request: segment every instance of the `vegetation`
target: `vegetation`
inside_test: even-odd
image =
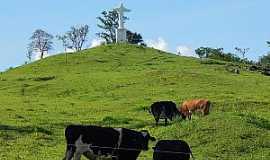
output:
[[[128,30],[127,33],[127,39],[128,43],[133,44],[141,44],[145,46],[147,45],[145,44],[141,35],[141,34],[135,32],[135,33],[132,32]]]
[[[245,60],[246,59],[246,55],[250,49],[251,48],[243,48],[235,47],[235,50],[242,55],[242,59]]]
[[[86,42],[89,31],[89,27],[88,25],[84,25],[82,26],[72,26],[70,30],[63,35],[62,36],[60,35],[57,36],[58,40],[60,40],[61,41],[63,46],[65,50],[65,52],[67,48],[71,49],[75,51],[81,51],[83,46],[85,43]]]
[[[204,47],[200,47],[195,50],[195,52],[200,58],[204,58],[203,57],[212,59],[225,61],[230,62],[246,64],[247,64],[251,65],[249,64],[258,65],[254,63],[256,62],[250,61],[245,57],[247,52],[249,51],[249,48],[240,48],[236,47],[235,50],[240,53],[241,53],[242,57],[242,58],[236,55],[231,53],[227,53],[223,51],[223,48],[216,48]]]
[[[265,66],[270,66],[270,53],[266,54],[268,55],[263,55],[261,58],[260,56],[259,63]]]
[[[41,54],[40,55],[40,59],[42,59],[44,57],[44,53],[47,52],[52,49],[53,41],[52,43],[53,36],[50,34],[40,29],[37,29],[30,38],[31,42],[28,46],[27,58],[28,58],[30,62],[32,57],[33,52]]]
[[[116,29],[119,27],[118,20],[119,19],[117,11],[113,10],[111,11],[103,11],[101,14],[103,15],[98,17],[97,18],[99,22],[100,23],[96,25],[103,31],[97,33],[97,36],[105,40],[107,44],[114,43],[116,43]],[[146,46],[146,45],[143,41],[141,34],[135,32],[134,34],[133,32],[128,30],[127,33],[127,37],[128,43],[133,44],[140,44],[140,43]],[[124,21],[128,20],[128,17],[124,17]]]
[[[65,65],[65,54],[52,56],[36,62],[6,71],[0,75],[0,160],[19,159],[31,160],[42,159],[57,160],[63,158],[65,149],[64,130],[68,124],[87,124],[117,127],[125,127],[137,130],[147,129],[154,136],[158,139],[183,139],[189,143],[196,159],[211,159],[266,160],[270,159],[270,99],[270,82],[268,77],[256,72],[241,71],[238,75],[227,72],[225,68],[228,62],[216,60],[212,60],[208,63],[201,63],[198,59],[178,56],[153,49],[134,45],[116,44],[97,47],[79,52],[79,54],[69,54],[70,62]],[[173,100],[178,104],[184,100],[194,98],[209,98],[213,104],[210,115],[204,117],[194,116],[191,121],[176,120],[167,126],[161,125],[156,127],[153,117],[143,109],[149,107],[154,101],[163,100]],[[153,151],[149,151],[140,153],[140,160],[151,159]],[[156,143],[150,143],[151,147]]]

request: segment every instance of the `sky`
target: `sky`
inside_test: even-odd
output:
[[[42,29],[54,35],[62,34],[69,30],[71,26],[86,24],[90,26],[89,37],[85,47],[96,46],[100,41],[96,35],[100,30],[97,26],[98,21],[96,17],[100,16],[102,11],[106,10],[110,10],[118,6],[121,2],[132,11],[126,14],[130,19],[126,22],[126,28],[134,32],[141,33],[148,46],[175,53],[180,50],[183,55],[194,55],[194,50],[199,47],[204,46],[216,48],[223,47],[225,52],[230,52],[235,53],[234,49],[236,46],[242,48],[250,48],[247,57],[252,60],[256,60],[261,56],[267,53],[270,49],[266,44],[266,41],[270,41],[270,17],[269,0],[183,0],[41,0],[4,0],[0,2],[0,71],[3,71],[10,67],[21,65],[27,60],[26,56],[27,46],[30,42],[29,38],[36,29]],[[60,41],[55,40],[54,49],[49,54],[51,55],[63,52]]]

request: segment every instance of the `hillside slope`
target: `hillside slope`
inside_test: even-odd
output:
[[[201,64],[199,60],[195,58],[180,57],[153,49],[130,45],[107,45],[68,55],[68,64],[65,64],[65,55],[61,54],[51,57],[1,73],[0,82],[0,159],[23,159],[27,160],[42,159],[62,159],[65,151],[64,129],[67,124],[91,124],[104,126],[125,127],[137,130],[146,129],[153,135],[159,139],[184,139],[191,145],[194,155],[198,159],[270,159],[270,78],[257,73],[243,72],[239,75],[227,72],[224,68],[225,63]],[[191,98],[208,98],[214,103],[209,116],[203,117],[196,116],[190,121],[183,121],[179,120],[171,122],[169,126],[155,126],[153,117],[143,110],[148,108],[152,102],[160,100],[172,100],[178,103]],[[141,153],[140,159],[151,159],[152,150]]]

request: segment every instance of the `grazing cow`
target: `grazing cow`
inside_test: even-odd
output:
[[[148,131],[143,131],[139,132],[123,128],[114,128],[94,126],[70,125],[65,129],[65,136],[67,144],[65,156],[63,160],[71,160],[74,156],[74,160],[80,160],[82,154],[89,159],[96,160],[100,156],[111,156],[113,160],[136,160],[142,149],[143,150],[148,150],[148,141],[150,140],[154,141],[156,139],[153,137],[151,137]]]
[[[188,144],[185,141],[181,140],[160,140],[160,142],[159,140],[154,148],[153,146],[154,151],[153,156],[153,160],[189,160],[191,156],[194,159],[190,148]]]
[[[202,115],[206,115],[209,114],[209,110],[211,105],[211,102],[209,100],[203,99],[199,99],[195,100],[192,100],[184,101],[182,104],[179,108],[179,112],[180,112],[186,116],[190,121],[192,113],[197,112],[195,111],[201,112]]]
[[[154,102],[151,106],[149,112],[154,116],[156,123],[156,125],[158,125],[159,119],[165,119],[165,125],[167,125],[167,119],[173,120],[173,117],[181,115],[184,118],[182,114],[178,111],[175,103],[171,101],[160,101],[158,102]]]

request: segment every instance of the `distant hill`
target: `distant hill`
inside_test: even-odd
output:
[[[183,139],[189,143],[196,159],[200,160],[205,159],[255,159],[266,160],[270,159],[270,78],[255,72],[241,71],[237,74],[226,71],[225,66],[227,62],[208,60],[201,64],[199,59],[174,55],[157,50],[134,45],[119,44],[102,46],[75,53],[68,54],[68,64],[65,63],[65,54],[52,56],[36,62],[6,71],[0,74],[0,159],[22,159],[29,160],[44,159],[57,160],[63,158],[65,149],[64,130],[67,124],[88,124],[118,127],[125,127],[137,130],[147,129],[154,136],[158,139]],[[155,126],[153,117],[143,109],[149,107],[154,101],[165,100],[172,100],[178,104],[184,100],[194,98],[207,98],[213,103],[213,107],[207,117],[194,116],[191,121],[185,121],[177,120],[172,122],[167,126]],[[151,159],[153,151],[151,149],[140,154],[140,160]]]

